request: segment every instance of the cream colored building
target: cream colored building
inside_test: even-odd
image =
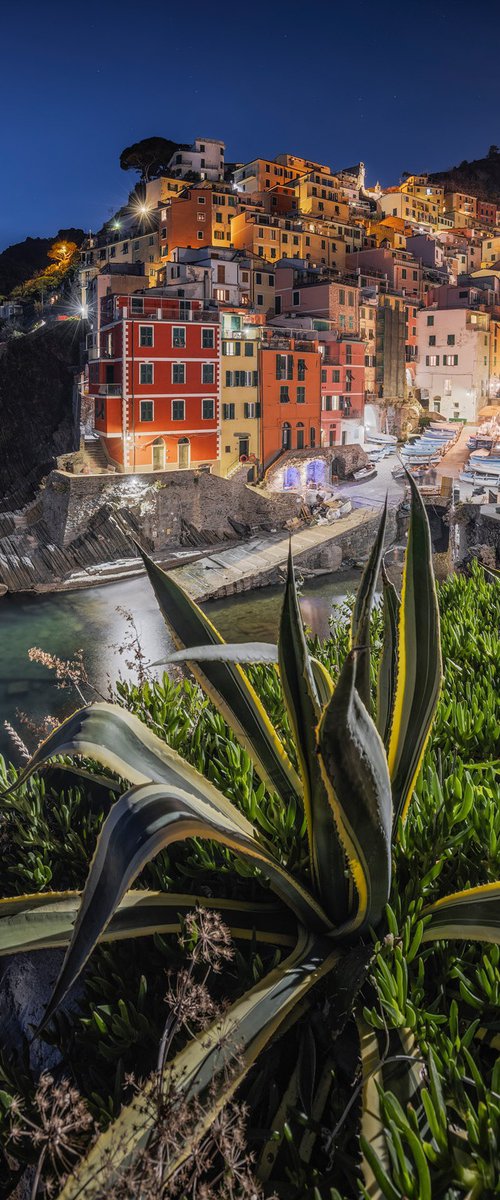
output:
[[[242,459],[248,460],[250,465],[253,457],[257,462],[260,452],[260,392],[258,376],[258,349],[262,326],[255,324],[247,324],[245,313],[221,312],[221,421],[220,474],[225,477],[236,469]]]

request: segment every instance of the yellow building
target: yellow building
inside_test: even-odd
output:
[[[260,442],[260,394],[258,374],[258,350],[261,326],[257,324],[250,324],[248,315],[238,310],[221,312],[221,417],[220,474],[225,477],[236,469],[242,458],[252,461],[252,455],[258,461]]]
[[[292,185],[297,201],[298,208],[301,213],[306,215],[310,214],[319,218],[331,218],[349,223],[350,211],[348,202],[339,189],[334,188],[332,177],[314,171],[296,179]]]
[[[432,197],[426,198],[412,193],[404,189],[404,184],[399,188],[390,188],[380,196],[380,204],[383,214],[387,217],[391,216],[398,217],[410,223],[434,225],[438,223],[441,212],[439,205]]]
[[[455,227],[460,227],[467,228],[475,225],[477,217],[477,198],[472,195],[456,192],[447,192],[444,197],[444,211],[453,217]]]
[[[233,246],[271,262],[278,261],[282,258],[304,258],[315,264],[323,264],[338,270],[344,269],[346,258],[346,240],[340,231],[342,227],[351,236],[350,249],[362,248],[362,230],[358,227],[341,226],[335,223],[294,217],[275,217],[252,210],[247,210],[234,216],[231,225]]]
[[[500,234],[484,238],[482,245],[482,266],[485,268],[499,261],[500,259]]]

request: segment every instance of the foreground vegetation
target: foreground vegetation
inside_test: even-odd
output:
[[[348,654],[351,612],[337,612],[329,641],[305,646],[290,572],[280,632],[280,678],[272,666],[247,668],[264,710],[256,708],[240,668],[230,662],[200,662],[205,686],[224,698],[224,715],[240,725],[237,741],[217,709],[189,682],[119,686],[121,705],[150,728],[150,736],[128,716],[98,705],[50,737],[34,765],[56,753],[87,755],[136,784],[113,808],[104,826],[79,922],[40,1037],[62,1049],[62,1075],[70,1073],[87,1104],[73,1152],[82,1151],[93,1121],[113,1124],[106,1140],[98,1139],[79,1174],[69,1177],[62,1196],[147,1195],[250,1195],[251,1177],[235,1163],[243,1116],[263,1193],[289,1197],[469,1197],[498,1195],[500,1076],[495,1039],[498,1024],[499,938],[498,692],[500,588],[478,568],[441,586],[440,599],[445,682],[421,772],[413,791],[440,684],[438,629],[423,512],[416,496],[399,636],[400,674],[394,674],[398,599],[386,579],[383,609],[368,617],[382,546],[381,535],[354,606],[352,635],[357,652]],[[3,798],[4,894],[42,893],[44,904],[26,900],[0,906],[0,945],[9,951],[68,942],[79,899],[70,892],[54,901],[52,893],[83,886],[99,828],[109,807],[108,784],[46,768]],[[4,1142],[12,1122],[11,1095],[25,1095],[25,1113],[39,1128],[44,1101],[25,1062],[4,1060]],[[150,565],[157,597],[187,645],[217,640],[193,607],[187,612],[160,572]],[[17,1175],[16,1159],[40,1163],[40,1148],[15,1111],[6,1195]],[[59,1004],[110,918],[109,937],[134,932],[137,940],[97,947],[70,1007]],[[200,1039],[182,1049],[197,1013],[185,1007],[190,993],[211,1023]],[[225,931],[205,925],[214,906],[233,930],[232,950]],[[166,740],[204,779],[161,751],[155,736]],[[388,747],[391,781],[381,739],[370,716],[370,688],[376,696],[377,726]],[[473,888],[466,899],[435,906],[440,897]],[[246,1112],[226,1107],[237,1084]],[[140,892],[125,891],[141,867]],[[280,903],[263,889],[266,874]],[[62,1165],[44,1160],[52,1176]],[[203,908],[189,917],[196,896]],[[145,1091],[136,1083],[150,1072]],[[281,741],[268,733],[271,720]]]

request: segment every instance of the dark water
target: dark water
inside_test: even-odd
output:
[[[48,714],[61,718],[80,704],[76,692],[58,689],[53,671],[28,660],[28,650],[36,646],[63,659],[70,659],[82,648],[88,677],[100,692],[107,693],[108,685],[120,673],[133,678],[134,672],[126,663],[132,657],[124,647],[128,629],[124,611],[132,614],[137,625],[142,648],[148,660],[155,661],[172,646],[147,579],[142,578],[66,594],[7,597],[0,599],[0,753],[18,762],[18,755],[4,725],[7,720],[22,733],[18,709],[38,723]],[[242,596],[208,604],[204,607],[226,640],[275,640],[281,599],[280,588],[265,588]],[[326,636],[331,607],[355,589],[359,576],[355,573],[342,573],[306,582],[301,602],[304,621],[315,633]],[[34,741],[26,734],[26,740],[31,747]]]

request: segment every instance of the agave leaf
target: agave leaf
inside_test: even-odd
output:
[[[38,749],[11,789],[18,788],[38,768],[56,755],[81,756],[93,759],[133,784],[160,782],[182,788],[187,787],[191,793],[209,803],[219,812],[226,812],[233,821],[243,823],[242,827],[247,828],[247,821],[220,791],[166,743],[158,737],[138,718],[117,705],[104,702],[98,702],[76,712],[51,733]]]
[[[226,806],[218,812],[215,807],[187,791],[162,784],[148,784],[128,790],[113,806],[102,827],[85,887],[72,938],[44,1019],[45,1024],[77,977],[126,892],[146,864],[161,850],[176,842],[195,837],[207,838],[227,847],[260,868],[276,893],[308,928],[327,933],[332,926],[320,905],[308,891],[285,870],[271,852],[258,840],[253,826],[234,810],[237,820],[232,817]]]
[[[223,1018],[204,1032],[202,1038],[192,1040],[168,1065],[165,1075],[165,1090],[174,1094],[181,1091],[188,1100],[208,1100],[194,1127],[187,1128],[185,1139],[180,1138],[178,1147],[166,1161],[162,1182],[164,1187],[190,1155],[221,1109],[229,1100],[259,1055],[291,1014],[300,1011],[300,1004],[314,985],[334,968],[339,958],[339,950],[333,950],[329,941],[304,933],[287,960],[263,979],[228,1009]],[[90,1200],[120,1178],[121,1173],[146,1143],[157,1119],[153,1085],[149,1082],[98,1140],[64,1186],[58,1200]]]
[[[398,633],[398,668],[388,752],[389,768],[392,782],[395,823],[401,817],[405,819],[430,732],[441,685],[442,671],[438,604],[433,569],[430,531],[425,507],[413,478],[407,472],[411,493],[411,515],[404,569]]]
[[[280,676],[287,710],[296,746],[302,782],[312,876],[325,907],[337,925],[346,920],[348,912],[348,887],[345,875],[346,865],[344,852],[340,842],[318,760],[316,730],[322,711],[306,643],[295,584],[293,562],[290,548],[287,576],[280,622],[278,643]]]
[[[300,781],[262,704],[241,666],[232,662],[205,662],[203,672],[194,661],[189,660],[192,673],[216,705],[252,758],[260,776],[285,802],[302,803]],[[160,569],[142,550],[142,556],[162,614],[172,634],[178,650],[205,644],[224,646],[223,639],[202,611],[169,574]]]
[[[389,740],[396,685],[397,667],[397,637],[400,603],[397,591],[389,579],[384,565],[382,562],[383,596],[383,615],[384,625],[382,649],[379,667],[377,691],[377,727],[386,748]]]
[[[351,645],[358,650],[355,683],[358,692],[366,708],[370,711],[371,700],[370,685],[371,644],[370,623],[374,595],[382,558],[383,546],[387,520],[388,501],[386,497],[376,538],[358,588],[352,616],[351,635]]]
[[[425,927],[422,941],[429,941],[443,939],[473,940],[500,944],[500,881],[463,890],[444,897],[425,907],[422,912],[422,917],[430,919]]]
[[[293,946],[296,941],[296,923],[287,911],[275,904],[238,902],[190,895],[142,890],[132,890],[125,893],[106,928],[99,937],[99,942],[180,932],[183,916],[197,905],[219,912],[236,940],[253,940],[260,944],[268,943],[278,946]],[[65,947],[69,944],[81,902],[82,892],[43,893],[0,900],[0,955],[38,950]]]
[[[386,1140],[386,1123],[381,1110],[380,1089],[390,1092],[394,1095],[403,1109],[410,1103],[417,1108],[421,1108],[418,1100],[422,1076],[422,1063],[412,1031],[404,1029],[375,1030],[359,1016],[356,1020],[359,1035],[363,1082],[361,1120],[361,1140],[362,1156],[361,1167],[366,1196],[378,1200],[381,1194],[380,1181],[382,1175],[388,1180],[385,1184],[384,1196],[399,1200],[400,1192],[390,1186],[391,1165]]]
[[[313,676],[320,705],[322,709],[328,704],[333,694],[334,686],[332,678],[329,672],[323,663],[314,657],[310,656],[311,671]]]
[[[275,644],[260,642],[248,643],[227,643],[211,645],[205,645],[177,651],[160,660],[153,662],[151,666],[155,666],[188,662],[220,662],[266,664],[278,664],[278,649]]]
[[[355,688],[355,665],[356,651],[351,651],[345,661],[333,696],[323,715],[318,735],[320,765],[332,810],[357,893],[357,906],[341,932],[346,933],[378,924],[390,894],[392,804],[390,783],[384,747],[375,725]]]

